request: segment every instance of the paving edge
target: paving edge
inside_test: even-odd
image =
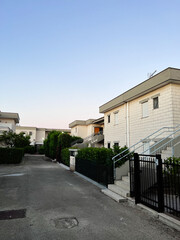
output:
[[[125,202],[128,200],[126,198],[121,196],[118,194],[117,194],[110,190],[106,188],[107,189],[102,189],[101,192],[104,193],[104,194],[117,202]]]
[[[167,215],[163,213],[158,213],[159,220],[166,224],[167,225],[177,230],[178,231],[180,231],[180,221]]]
[[[102,189],[106,189],[106,187],[105,186],[100,184],[89,178],[75,171],[74,172],[74,173],[82,178],[95,185],[99,188]]]
[[[162,222],[170,227],[171,227],[177,230],[178,231],[180,231],[180,221],[168,215],[163,213],[159,213],[152,209],[142,204],[138,204],[135,206],[139,206],[138,207],[147,211],[155,217],[156,217]]]
[[[68,170],[70,170],[70,167],[67,166],[61,163],[57,162],[60,166]]]

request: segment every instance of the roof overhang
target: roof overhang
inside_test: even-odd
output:
[[[16,122],[14,123],[19,123],[20,117],[19,119],[19,114],[17,113],[4,112],[0,112],[0,119],[12,119]]]
[[[171,83],[180,84],[180,69],[172,68],[168,68],[166,69],[147,80],[138,85],[134,87],[122,94],[108,102],[99,107],[99,111],[100,113],[104,113],[109,111],[124,104],[125,103],[135,99],[148,93],[159,88]]]

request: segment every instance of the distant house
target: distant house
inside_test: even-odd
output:
[[[69,126],[71,129],[71,135],[73,136],[77,136],[83,138],[84,142],[82,143],[85,144],[80,146],[85,146],[102,147],[104,143],[103,126],[104,128],[104,118],[102,117],[97,119],[80,120],[76,120],[69,124]]]
[[[104,114],[104,146],[108,148],[112,147],[113,145],[126,146],[130,147],[135,144],[144,139],[143,145],[143,149],[138,149],[138,151],[149,153],[154,152],[154,147],[150,149],[152,139],[153,137],[153,145],[159,141],[162,141],[164,137],[166,142],[169,141],[176,136],[176,140],[170,141],[176,146],[176,150],[179,149],[178,141],[179,143],[178,135],[180,135],[180,127],[176,126],[180,123],[180,69],[172,68],[168,68],[154,76],[115,98],[99,107],[99,112]],[[152,134],[152,137],[145,137]],[[169,138],[167,137],[169,133]],[[174,133],[174,135],[170,135]]]
[[[18,124],[20,119],[19,116],[19,114],[17,113],[5,112],[1,112],[0,110],[0,133],[2,133],[4,131],[10,131],[10,130],[14,132],[15,132],[16,124]]]
[[[37,145],[35,146],[42,145],[44,141],[47,137],[50,132],[54,130],[64,132],[70,134],[70,129],[54,129],[44,128],[40,128],[25,126],[16,126],[16,133],[24,132],[28,135],[30,136],[31,145]]]

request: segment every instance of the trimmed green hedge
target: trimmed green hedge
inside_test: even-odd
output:
[[[85,160],[89,160],[105,166],[109,166],[113,164],[112,157],[113,157],[119,153],[120,153],[127,149],[128,148],[125,146],[121,148],[119,147],[115,147],[112,149],[104,148],[84,148],[79,150],[77,155],[76,158],[76,159]],[[130,156],[127,156],[122,160],[116,163],[116,167],[119,167],[125,163],[126,161],[130,159]],[[121,156],[125,155],[130,152],[127,150],[127,152],[122,154]]]
[[[85,160],[89,160],[95,162],[99,164],[106,165],[111,165],[112,163],[113,152],[112,149],[102,148],[94,148],[90,147],[92,148],[84,148],[79,150],[77,155],[76,158],[76,159]]]
[[[35,154],[36,151],[35,146],[26,146],[24,149],[24,153],[33,154]]]
[[[19,148],[0,148],[0,164],[16,164],[21,163],[24,153],[24,150]]]
[[[66,165],[69,166],[70,166],[70,153],[69,148],[64,148],[66,149],[62,149],[61,154],[61,162]]]

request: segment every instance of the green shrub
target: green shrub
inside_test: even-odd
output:
[[[33,154],[37,151],[36,150],[35,146],[26,146],[24,149],[24,153]]]
[[[164,159],[165,167],[164,173],[174,175],[180,174],[180,158],[172,157],[167,158],[165,161]]]
[[[61,154],[61,162],[66,165],[69,166],[70,166],[70,153],[69,148],[64,148],[66,149],[62,149]]]
[[[19,148],[20,149],[16,148],[0,148],[0,164],[17,164],[21,162],[24,154],[24,150]]]
[[[79,150],[77,155],[76,158],[82,160],[89,160],[95,162],[99,164],[106,165],[112,165],[113,161],[112,162],[112,157],[118,154],[119,153],[123,152],[128,147],[119,148],[121,147],[114,147],[113,149],[101,148],[84,148]],[[128,160],[130,159],[130,156],[128,156],[123,159],[123,160],[116,163],[116,167],[120,167],[122,165]],[[125,155],[126,154],[130,152],[128,150],[124,155],[124,152],[121,156]]]
[[[39,147],[38,152],[40,154],[45,154],[45,150],[44,145],[43,145]]]
[[[22,132],[18,134],[15,133],[11,131],[8,132],[4,131],[3,134],[0,135],[0,141],[1,145],[3,145],[5,147],[22,148],[23,148],[30,145],[30,136],[25,134],[26,133]]]
[[[95,162],[99,164],[106,165],[111,165],[112,163],[112,159],[113,153],[112,149],[102,148],[84,148],[79,150],[77,155],[76,158],[77,159],[83,160],[87,160]]]
[[[49,133],[47,138],[44,142],[44,151],[46,156],[51,158],[54,159],[57,157],[57,153],[58,141],[58,136],[62,133],[58,131],[53,131]]]
[[[115,155],[119,154],[116,158],[115,160],[117,160],[122,157],[123,157],[121,161],[117,161],[116,163],[116,167],[119,167],[123,165],[126,161],[130,160],[133,155],[133,152],[130,153],[127,147],[126,146],[122,147],[117,146],[113,146],[113,156],[117,156]]]
[[[68,148],[71,146],[72,138],[69,134],[65,133],[63,133],[59,135],[58,140],[58,145],[61,149]]]

